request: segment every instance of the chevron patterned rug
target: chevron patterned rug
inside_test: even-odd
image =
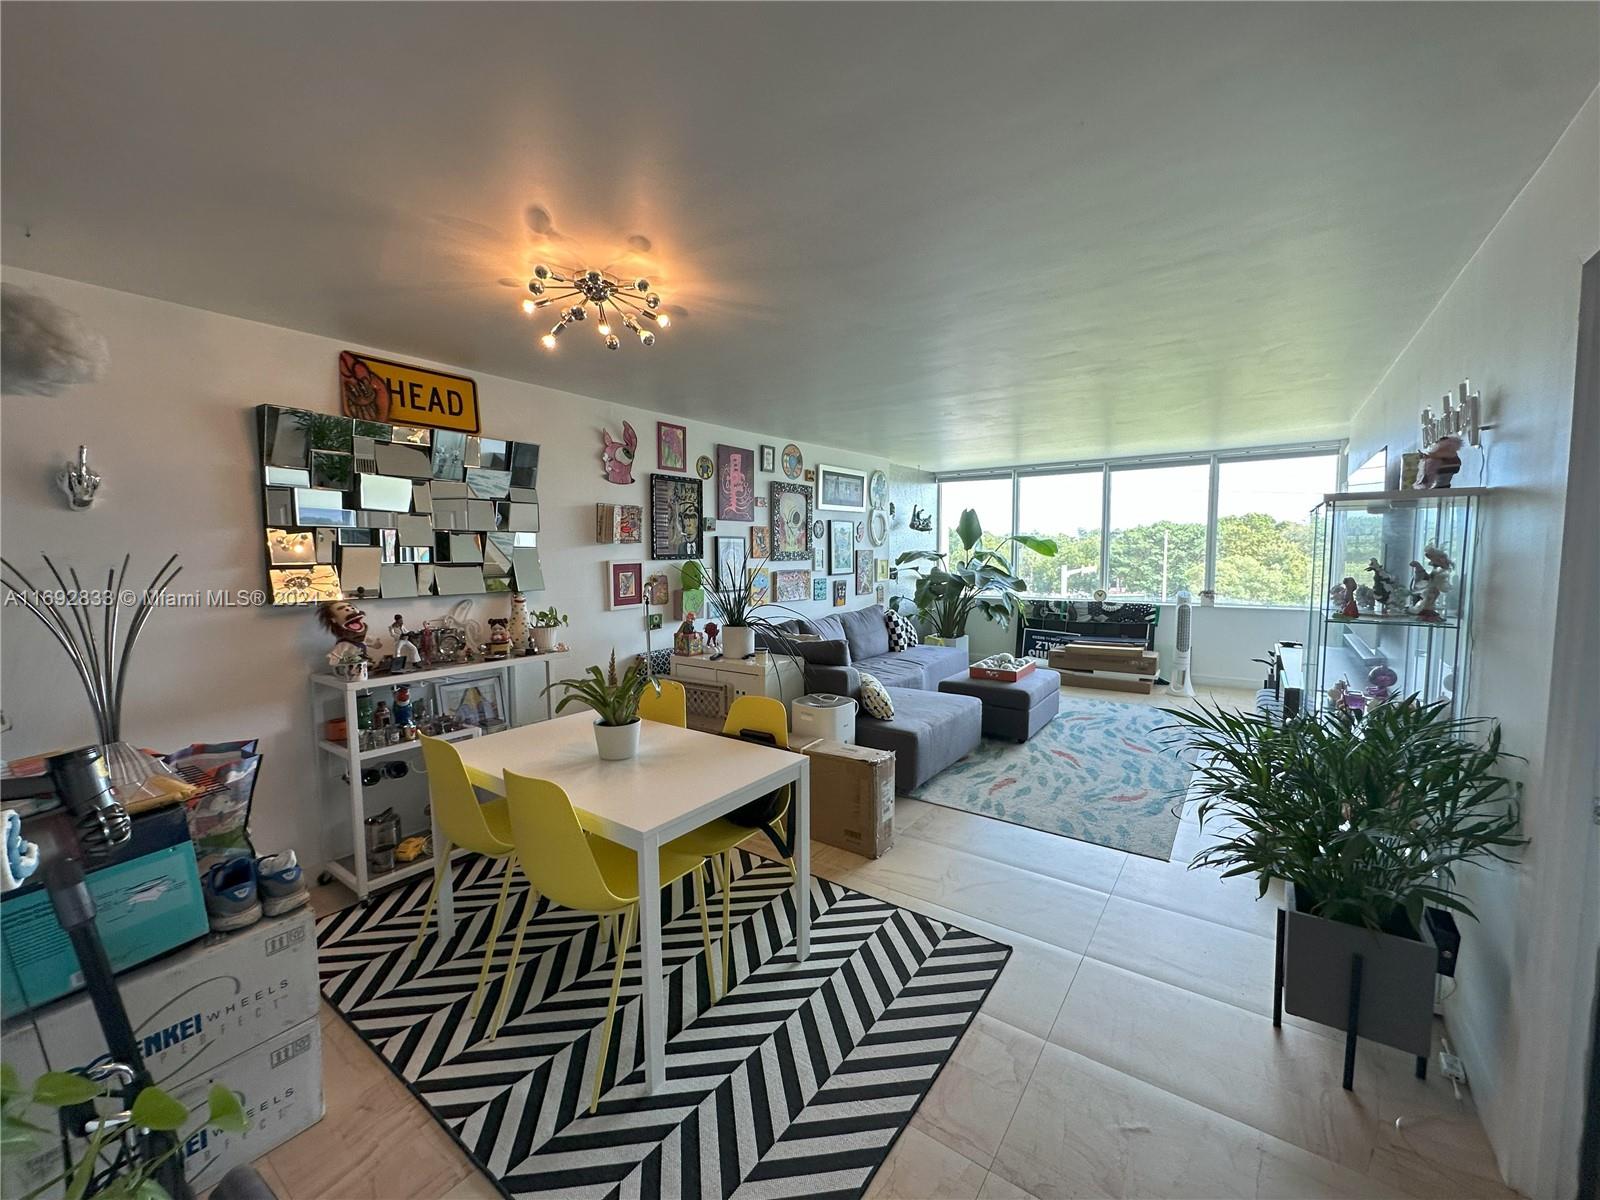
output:
[[[711,1006],[699,923],[688,878],[663,891],[663,957],[668,986],[667,1091],[650,1096],[643,1081],[638,945],[628,956],[601,1104],[592,1117],[587,1107],[614,960],[599,943],[595,918],[538,903],[515,979],[504,980],[512,937],[503,936],[496,954],[500,971],[476,1019],[467,1014],[501,877],[499,864],[471,856],[455,864],[456,927],[448,941],[431,934],[414,962],[406,955],[426,898],[427,880],[379,894],[367,908],[348,908],[318,922],[323,994],[509,1197],[859,1197],[954,1049],[1010,955],[1010,947],[824,880],[813,879],[812,953],[802,965],[792,951],[793,892],[783,865],[738,851],[732,895],[732,990]],[[510,986],[510,1015],[495,1042],[484,1038],[500,989]],[[528,893],[514,884],[509,924],[519,921]]]

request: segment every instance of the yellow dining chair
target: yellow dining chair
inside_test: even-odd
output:
[[[757,831],[724,818],[719,818],[668,843],[663,849],[675,853],[696,854],[710,860],[722,898],[722,951],[721,992],[726,995],[729,980],[732,861],[732,850]],[[736,737],[746,731],[769,734],[778,748],[788,749],[787,718],[783,702],[773,697],[740,696],[730,705],[723,729],[724,735]],[[788,807],[773,822],[781,831]],[[792,876],[794,871],[792,858],[783,858]],[[719,995],[714,981],[712,990],[713,1000]]]
[[[664,679],[655,681],[659,686],[659,693],[647,685],[641,696],[638,707],[639,716],[644,719],[680,727],[687,727],[686,691],[680,682]]]
[[[495,947],[503,928],[509,888],[517,867],[506,800],[496,799],[480,804],[455,745],[448,741],[424,736],[421,741],[434,819],[443,837],[443,845],[435,848],[437,859],[434,880],[410,954],[414,960],[423,940],[446,872],[450,869],[451,848],[458,847],[492,858],[504,860],[503,878],[478,981],[469,1012],[476,1017],[488,980]],[[530,910],[538,896],[529,897]]]
[[[623,918],[589,1110],[595,1112],[604,1075],[625,960],[638,923],[637,857],[634,851],[584,830],[566,792],[556,783],[505,772],[511,831],[519,862],[531,886],[553,902],[574,910]],[[660,882],[665,886],[692,873],[700,902],[702,935],[708,979],[712,975],[710,938],[706,917],[700,857],[660,850]],[[506,985],[501,991],[488,1036],[493,1039],[503,1024],[532,904],[525,910],[513,943]]]

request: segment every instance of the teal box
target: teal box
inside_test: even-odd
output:
[[[86,882],[96,907],[96,925],[114,970],[120,971],[153,958],[206,934],[209,929],[194,852],[183,807],[134,818],[134,837],[117,860],[89,872]],[[0,907],[0,932],[4,945],[0,1000],[8,1017],[82,988],[82,973],[66,932],[60,927],[43,884],[35,884],[6,896]]]

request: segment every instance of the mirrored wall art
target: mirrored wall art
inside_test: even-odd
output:
[[[544,586],[538,554],[537,444],[350,419],[343,416],[264,404],[257,411],[267,570],[274,605],[310,604],[330,599],[480,594],[486,590],[538,590]]]

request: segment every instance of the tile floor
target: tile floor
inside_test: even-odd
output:
[[[963,1197],[1418,1197],[1436,1200],[1507,1196],[1469,1097],[1458,1104],[1444,1079],[1414,1080],[1410,1055],[1362,1042],[1353,1094],[1341,1090],[1342,1037],[1291,1017],[1278,1032],[1270,1024],[1274,895],[1258,903],[1254,884],[1183,866],[1206,837],[1190,811],[1169,864],[907,799],[899,800],[895,848],[876,862],[818,843],[812,854],[816,873],[1009,943],[1016,951],[973,1025],[872,1184],[871,1197],[923,1200]],[[282,1200],[494,1197],[497,1193],[365,1045],[324,1005],[327,1116],[321,1123],[265,1156],[257,1165]],[[1216,692],[1215,699],[1248,704],[1243,692]],[[340,903],[326,890],[318,907]]]

